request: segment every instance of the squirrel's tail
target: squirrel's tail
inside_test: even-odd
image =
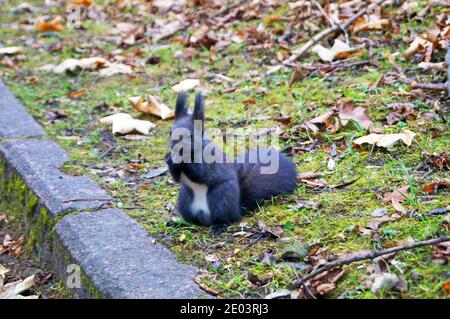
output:
[[[296,179],[297,175],[296,166],[283,154],[273,149],[258,149],[247,152],[244,156],[237,160],[236,164],[241,192],[241,206],[246,210],[252,210],[257,207],[258,203],[280,194],[289,194],[293,192],[297,185]]]

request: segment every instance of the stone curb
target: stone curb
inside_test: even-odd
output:
[[[165,247],[159,244],[152,244],[148,233],[135,221],[118,209],[108,209],[90,213],[82,213],[64,217],[56,226],[55,247],[61,247],[55,250],[56,254],[68,252],[69,260],[65,259],[63,253],[55,259],[67,262],[59,266],[58,272],[64,277],[68,263],[80,265],[83,272],[89,274],[90,284],[94,287],[102,287],[102,296],[110,298],[191,298],[200,294],[199,288],[193,284],[193,278],[198,271],[195,267],[178,264],[174,255]],[[80,289],[77,295],[84,296],[92,293],[92,291]]]
[[[34,120],[32,116],[28,114],[26,110],[10,91],[1,78],[0,79],[0,109],[2,113],[0,117],[0,137],[7,138],[36,137],[45,136],[46,134],[42,127]]]
[[[39,260],[53,271],[78,298],[198,298],[206,295],[194,282],[194,277],[198,270],[194,267],[177,262],[174,254],[164,246],[155,242],[144,228],[119,209],[103,209],[104,204],[109,202],[113,199],[92,180],[85,176],[69,176],[60,171],[60,167],[69,158],[65,151],[52,141],[38,139],[46,133],[26,111],[0,79],[0,137],[3,141],[0,145],[0,210],[6,211],[10,217],[22,221],[29,239],[26,249],[36,247]],[[78,281],[75,272],[80,269]]]

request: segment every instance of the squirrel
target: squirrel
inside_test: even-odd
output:
[[[240,157],[227,161],[230,157],[214,144],[203,132],[204,115],[205,109],[204,98],[200,92],[196,93],[194,109],[190,115],[187,100],[186,92],[180,92],[177,99],[175,109],[175,121],[170,131],[170,151],[165,158],[170,173],[174,181],[180,184],[180,188],[177,206],[182,217],[191,223],[206,226],[212,226],[213,234],[220,234],[226,226],[239,221],[247,213],[255,209],[259,203],[280,194],[290,194],[296,189],[297,168],[286,156],[274,149],[254,149],[250,150]],[[270,156],[277,161],[278,169],[274,172],[264,174],[263,170],[269,165],[261,160],[262,156]],[[214,157],[224,160],[208,163],[204,157],[204,149],[214,149]],[[190,151],[183,153],[184,149],[176,153],[180,145],[190,147]],[[177,130],[186,133],[184,140],[176,136]],[[191,161],[196,152],[200,154],[200,161]],[[196,129],[195,123],[200,123],[200,130]],[[199,142],[196,149],[195,142]]]

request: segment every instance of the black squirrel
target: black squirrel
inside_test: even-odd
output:
[[[181,184],[178,201],[178,210],[185,219],[194,224],[208,226],[213,226],[213,233],[220,233],[226,225],[239,221],[245,213],[250,211],[257,207],[258,203],[279,194],[288,194],[293,192],[296,187],[296,166],[284,155],[273,149],[258,149],[249,151],[239,158],[227,162],[228,155],[216,146],[213,152],[216,157],[224,161],[208,162],[204,160],[204,150],[215,146],[203,133],[204,111],[204,100],[200,91],[196,95],[193,113],[189,114],[186,92],[181,92],[178,96],[175,109],[175,122],[170,132],[170,150],[165,159],[174,181]],[[278,169],[270,174],[262,174],[262,168],[268,167],[267,162],[261,162],[260,154],[271,156],[278,161]],[[191,154],[183,154],[183,150],[178,150],[176,144],[190,146]],[[182,143],[182,139],[176,134],[177,130],[187,133],[188,138]],[[196,152],[200,155],[201,162],[193,161]],[[201,123],[199,132],[194,123]],[[196,149],[195,144],[195,138],[199,139]],[[175,153],[177,148],[179,154]]]

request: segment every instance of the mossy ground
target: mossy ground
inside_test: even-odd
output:
[[[418,114],[431,110],[438,99],[444,107],[448,101],[442,94],[412,99],[398,90],[410,91],[409,87],[400,83],[370,88],[381,75],[392,71],[391,65],[383,59],[376,66],[338,71],[328,77],[310,76],[289,87],[290,69],[262,78],[248,75],[250,70],[262,75],[266,69],[262,64],[268,54],[275,56],[278,49],[275,45],[267,53],[262,50],[249,51],[246,44],[233,44],[219,54],[216,60],[211,59],[211,51],[198,47],[192,60],[174,58],[174,53],[184,47],[180,43],[170,42],[144,50],[142,59],[155,55],[161,58],[160,64],[141,67],[137,76],[115,76],[101,79],[95,73],[85,72],[72,75],[60,75],[37,72],[35,68],[48,63],[59,63],[67,58],[89,57],[78,49],[91,43],[105,54],[117,47],[101,39],[113,25],[87,22],[83,31],[65,28],[63,32],[42,34],[15,28],[11,24],[19,18],[8,10],[21,1],[10,1],[2,6],[0,32],[4,46],[23,45],[26,58],[11,69],[0,65],[0,73],[15,94],[39,122],[44,125],[48,134],[67,150],[72,160],[63,169],[74,174],[88,174],[109,191],[118,207],[131,208],[127,212],[174,251],[181,261],[194,264],[209,271],[204,283],[220,292],[223,297],[260,297],[289,285],[303,273],[288,266],[262,264],[263,253],[269,249],[278,257],[286,243],[273,240],[264,240],[243,251],[219,270],[215,270],[204,256],[214,253],[223,261],[250,240],[231,234],[262,221],[271,228],[279,224],[284,230],[283,236],[295,242],[318,243],[335,254],[364,249],[382,248],[388,242],[408,239],[423,240],[444,231],[441,226],[442,215],[421,220],[405,217],[382,227],[378,241],[351,231],[355,225],[367,225],[375,208],[384,207],[394,213],[390,205],[380,202],[379,193],[366,188],[377,187],[380,193],[393,190],[406,184],[410,184],[410,198],[403,204],[407,209],[422,213],[448,205],[448,193],[440,190],[431,201],[422,201],[422,187],[433,180],[445,177],[449,172],[434,170],[430,173],[422,169],[426,159],[422,151],[443,153],[449,149],[448,112],[439,119],[420,124],[417,120],[409,120],[384,129],[384,133],[396,133],[407,128],[419,134],[411,148],[399,144],[388,150],[376,148],[368,161],[370,148],[353,149],[351,141],[366,133],[355,125],[351,124],[335,133],[323,132],[315,136],[298,129],[304,120],[324,113],[342,99],[366,107],[367,113],[374,123],[381,124],[388,112],[386,105],[395,102],[410,102],[416,105]],[[98,118],[117,112],[127,112],[138,118],[146,118],[132,109],[126,98],[150,93],[158,96],[168,105],[173,106],[176,96],[170,87],[187,77],[188,72],[200,71],[224,74],[239,81],[235,92],[224,93],[225,83],[214,83],[203,80],[212,91],[207,97],[207,127],[233,127],[233,123],[249,119],[249,128],[280,126],[276,121],[260,119],[263,117],[291,116],[292,122],[283,130],[298,137],[282,142],[281,148],[318,142],[313,151],[298,154],[292,157],[301,172],[321,172],[329,185],[360,178],[347,189],[340,191],[315,192],[301,184],[292,195],[274,199],[243,220],[241,225],[234,225],[218,237],[211,237],[211,229],[173,222],[173,210],[170,206],[176,202],[178,188],[167,174],[148,180],[143,179],[106,181],[99,176],[105,168],[126,169],[128,162],[137,161],[143,165],[132,177],[165,165],[163,159],[168,150],[168,138],[171,122],[150,118],[157,125],[149,139],[132,141],[119,137],[112,144],[107,133],[109,128],[98,124]],[[447,298],[441,286],[449,267],[431,262],[431,247],[401,252],[396,259],[402,263],[390,270],[400,274],[409,284],[406,292],[383,292],[380,297],[427,298]],[[372,298],[377,296],[364,287],[364,278],[368,275],[366,267],[357,264],[347,267],[347,274],[329,297],[336,297],[344,293],[351,298]],[[405,20],[400,26],[400,33],[385,32],[393,38],[390,44],[373,48],[371,53],[366,52],[357,58],[363,60],[405,50],[407,45],[400,40],[410,28],[421,31],[434,22],[430,19],[421,24]],[[334,170],[327,170],[328,151],[333,144],[337,145],[339,154]],[[249,272],[271,280],[264,287],[256,288],[246,279]],[[304,199],[319,204],[319,210],[295,209],[297,199]],[[67,116],[52,124],[46,123],[52,110],[63,110]],[[84,88],[86,93],[74,99],[67,97],[67,93]],[[47,49],[50,45],[62,42],[62,51],[50,53]],[[23,43],[29,38],[42,46],[34,50]],[[414,67],[415,63],[399,61],[402,68]],[[62,10],[54,7],[50,11],[51,15],[62,14]],[[443,7],[434,7],[430,18],[441,11]],[[133,55],[135,48],[124,48],[124,53]],[[442,61],[444,55],[441,51],[434,58]],[[242,25],[257,25],[259,21],[249,21]],[[318,60],[312,55],[302,63]],[[35,1],[33,5],[43,8],[42,1]]]

